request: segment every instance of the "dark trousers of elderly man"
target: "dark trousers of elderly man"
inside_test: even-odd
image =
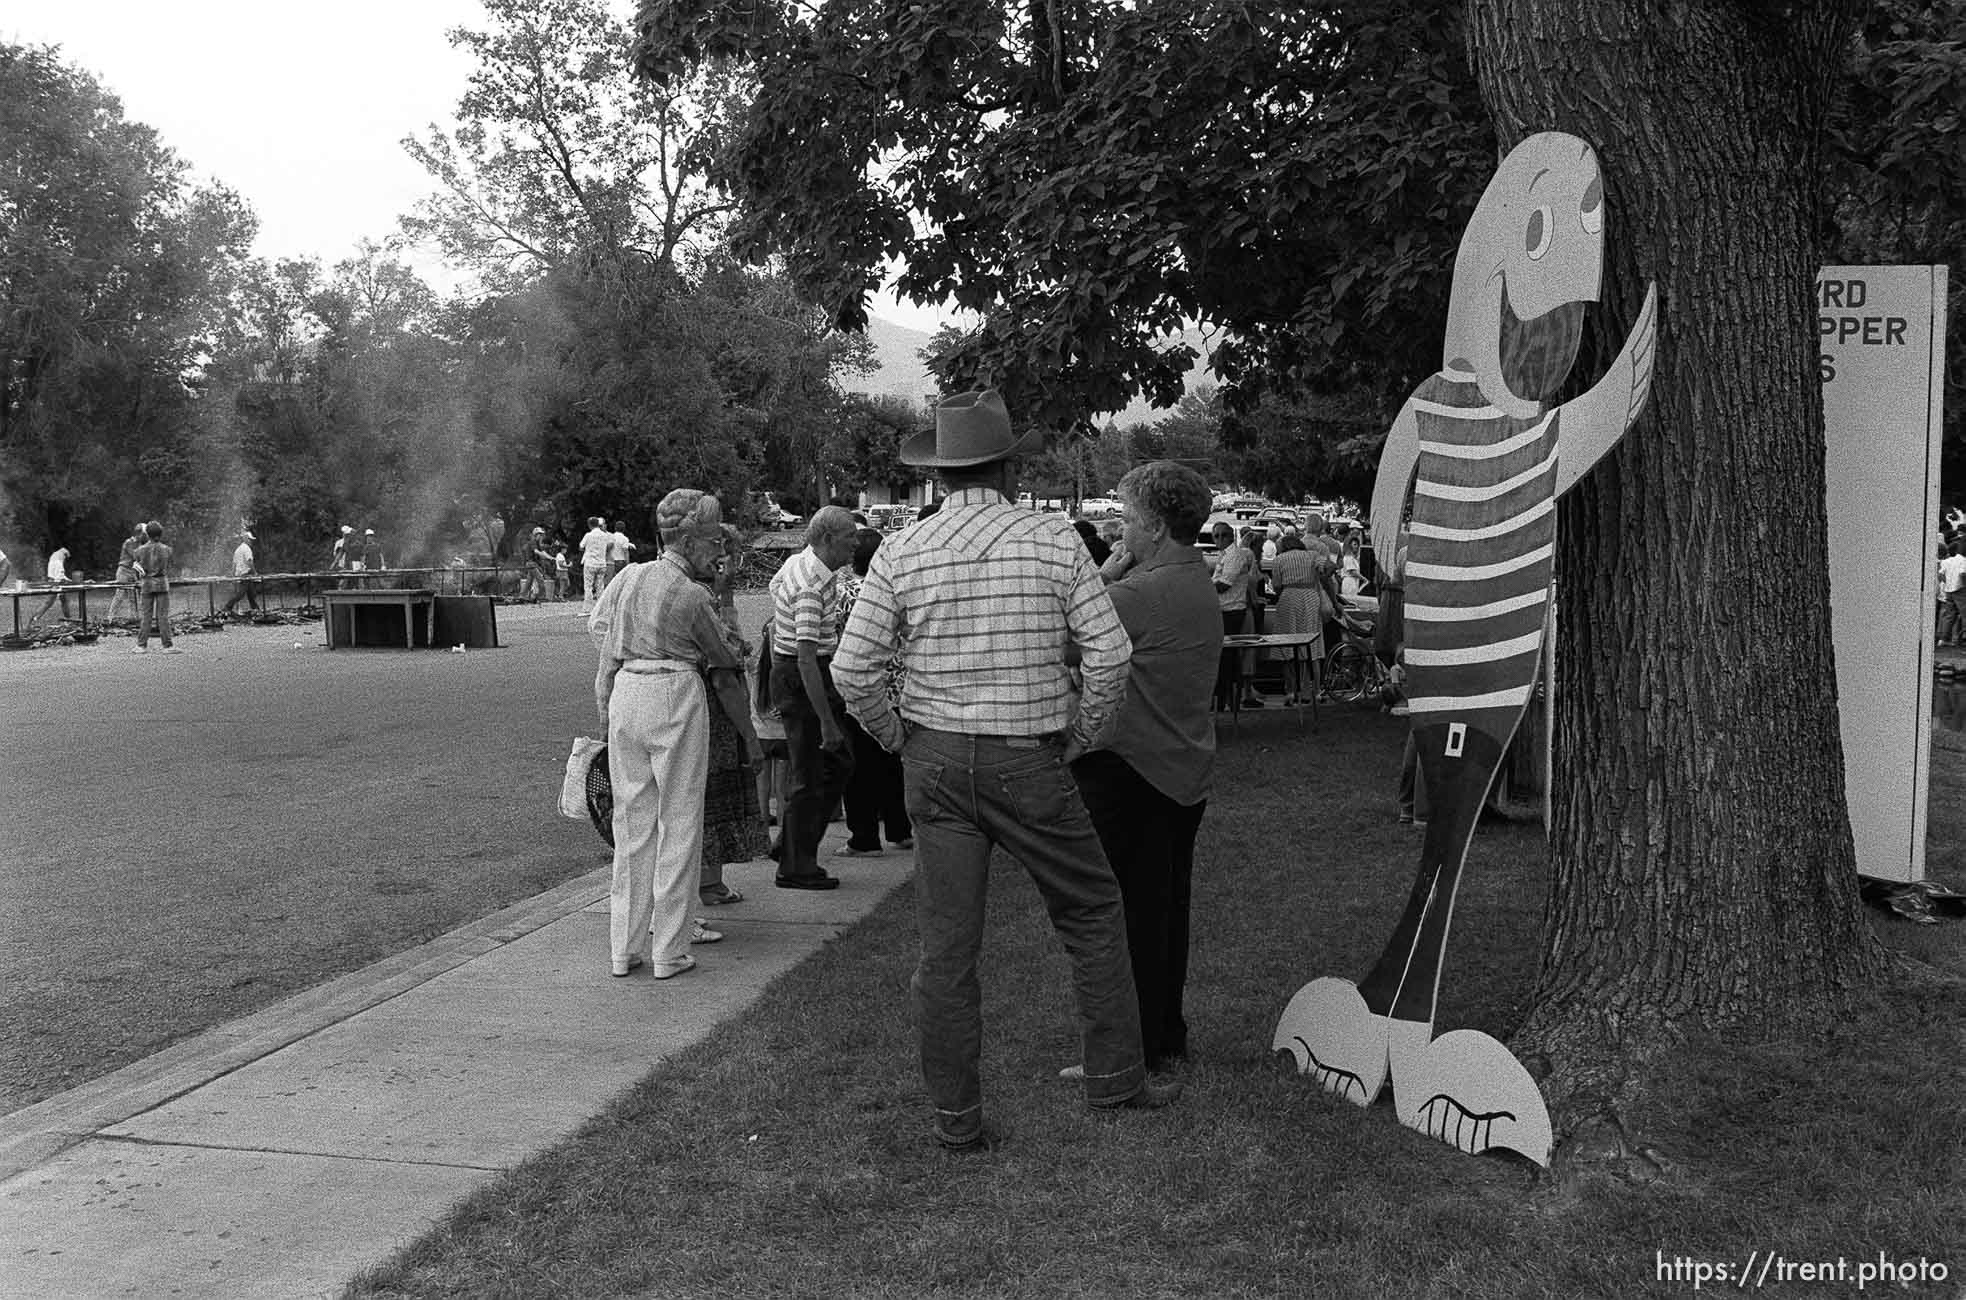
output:
[[[789,760],[781,828],[777,876],[780,883],[831,880],[818,863],[818,850],[831,808],[840,802],[853,770],[851,750],[826,750],[822,744],[822,726],[805,689],[798,658],[773,652],[771,676],[771,701],[780,714],[785,731]],[[828,657],[818,661],[827,703],[837,720],[846,714],[832,682]]]

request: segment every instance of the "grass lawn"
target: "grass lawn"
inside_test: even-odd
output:
[[[1271,1029],[1289,995],[1318,974],[1358,975],[1375,954],[1409,889],[1419,836],[1394,824],[1392,798],[1403,720],[1351,709],[1327,713],[1321,734],[1301,738],[1291,719],[1262,715],[1224,747],[1217,790],[1202,831],[1188,1012],[1193,1032],[1185,1098],[1165,1112],[1093,1114],[1054,1073],[1077,1058],[1067,968],[1026,876],[1000,858],[984,962],[986,1107],[1009,1141],[989,1154],[952,1159],[931,1145],[906,993],[916,940],[907,890],[771,990],[756,1012],[656,1071],[574,1138],[509,1173],[349,1293],[358,1296],[1273,1296],[1460,1297],[1692,1295],[1692,1280],[1658,1281],[1658,1255],[1740,1265],[1756,1250],[1798,1261],[1849,1260],[1851,1282],[1760,1288],[1775,1295],[1852,1295],[1858,1262],[1943,1260],[1951,1279],[1909,1293],[1957,1296],[1966,1280],[1966,1139],[1961,998],[1949,988],[1894,993],[1834,1033],[1801,1041],[1711,1044],[1673,1064],[1663,1084],[1682,1102],[1672,1131],[1643,1134],[1666,1158],[1657,1181],[1565,1192],[1508,1157],[1471,1159],[1401,1128],[1384,1102],[1369,1113],[1327,1098],[1271,1057]],[[1487,823],[1477,837],[1462,888],[1438,1025],[1509,1033],[1534,977],[1545,876],[1541,826]],[[1966,750],[1935,755],[1933,873],[1966,886]],[[1927,929],[1881,919],[1889,941],[1966,972],[1966,923]]]

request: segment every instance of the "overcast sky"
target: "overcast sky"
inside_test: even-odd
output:
[[[67,61],[88,70],[123,101],[125,116],[149,124],[202,177],[219,180],[242,195],[261,220],[255,252],[264,257],[313,256],[329,265],[351,255],[362,238],[381,240],[396,232],[396,219],[432,190],[426,174],[399,146],[404,135],[421,134],[432,122],[448,127],[471,64],[444,39],[448,29],[482,22],[478,0],[336,0],[334,4],[301,6],[270,0],[72,0],[43,2],[0,10],[0,41],[61,45]],[[875,306],[886,319],[933,329],[936,314],[902,307],[883,295]],[[626,17],[633,0],[615,0]]]

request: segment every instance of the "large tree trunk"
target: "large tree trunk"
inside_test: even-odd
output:
[[[1886,966],[1860,912],[1844,787],[1828,610],[1824,455],[1813,301],[1818,125],[1855,4],[1756,6],[1732,4],[1476,0],[1467,11],[1470,55],[1505,149],[1533,130],[1571,131],[1597,147],[1607,192],[1605,286],[1574,381],[1594,381],[1629,329],[1650,280],[1660,287],[1658,362],[1648,410],[1619,446],[1561,505],[1552,873],[1542,970],[1517,1051],[1552,1071],[1543,1082],[1560,1136],[1640,1101],[1645,1062],[1685,1031],[1797,1026],[1834,1012]]]

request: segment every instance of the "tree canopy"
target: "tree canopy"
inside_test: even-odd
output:
[[[892,259],[901,259],[897,290],[919,302],[948,302],[980,314],[985,325],[931,362],[947,389],[995,382],[1018,411],[1054,429],[1119,409],[1137,393],[1171,407],[1194,357],[1177,333],[1195,320],[1220,329],[1211,362],[1224,387],[1225,441],[1282,472],[1297,452],[1259,441],[1274,432],[1326,442],[1331,473],[1354,471],[1371,423],[1383,427],[1414,382],[1437,365],[1447,266],[1499,148],[1470,70],[1461,5],[1349,0],[1266,8],[1230,3],[975,0],[952,8],[850,0],[787,4],[644,0],[636,22],[636,65],[658,85],[682,84],[698,67],[743,65],[758,89],[711,172],[740,202],[732,238],[753,255],[783,255],[793,279],[848,327],[859,324]],[[1899,0],[1874,7],[1841,64],[1826,156],[1832,255],[1852,262],[1954,261],[1952,397],[1966,372],[1966,275],[1960,274],[1962,53],[1960,0]],[[1950,401],[1948,466],[1966,476],[1966,402]]]
[[[256,222],[238,196],[217,185],[193,185],[184,163],[147,126],[125,119],[120,102],[91,76],[63,62],[54,49],[0,44],[0,517],[40,539],[106,530],[112,547],[136,513],[209,514],[215,470],[191,413],[201,362],[219,336]],[[92,546],[74,547],[78,566],[101,566]]]
[[[985,327],[936,366],[951,388],[983,378],[1005,389],[1014,407],[1055,428],[1120,408],[1137,392],[1172,406],[1194,357],[1174,336],[1193,319],[1230,330],[1213,363],[1234,395],[1246,401],[1279,377],[1330,390],[1363,384],[1392,392],[1432,362],[1444,292],[1437,268],[1450,259],[1494,141],[1460,49],[1457,12],[1382,0],[1276,8],[1209,2],[911,5],[832,0],[810,5],[728,4],[715,0],[648,0],[638,16],[637,65],[658,85],[676,85],[706,63],[744,62],[758,89],[712,174],[743,201],[733,236],[741,249],[782,254],[795,281],[850,327],[859,326],[888,259],[903,259],[898,289],[919,303],[949,302],[984,315]]]

